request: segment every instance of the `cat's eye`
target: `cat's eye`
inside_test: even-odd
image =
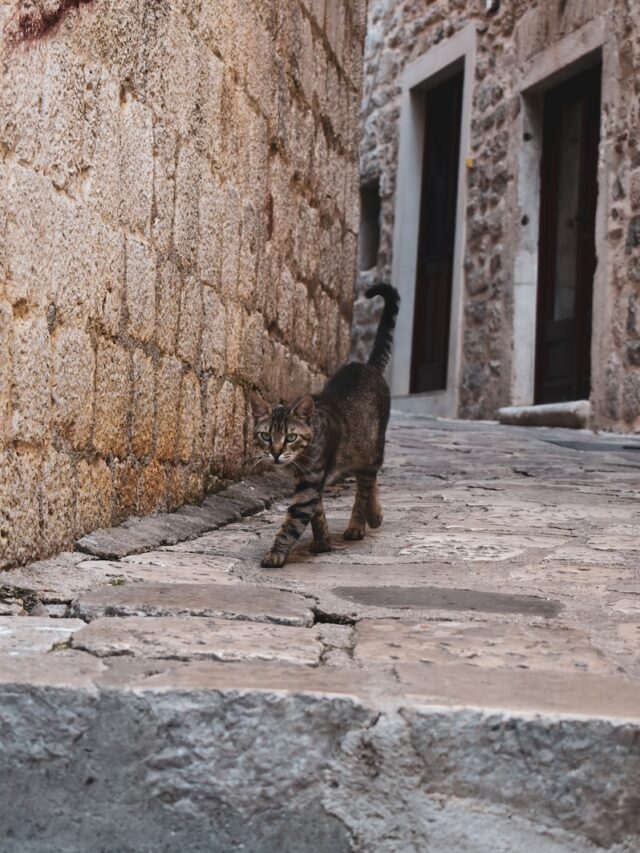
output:
[[[298,436],[294,433],[291,433],[286,436],[286,442],[288,443],[292,443],[296,440]]]
[[[260,432],[258,434],[261,440],[265,442],[269,442],[270,440],[270,434],[267,432]]]

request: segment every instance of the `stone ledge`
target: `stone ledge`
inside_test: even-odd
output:
[[[640,826],[635,787],[640,766],[640,721],[439,705],[424,696],[404,699],[389,667],[365,671],[270,665],[165,662],[99,658],[71,651],[0,661],[0,706],[5,733],[0,761],[0,799],[13,805],[0,813],[3,852],[64,850],[68,853],[133,850],[143,853],[167,853],[171,850],[208,851],[213,837],[220,852],[244,847],[264,853],[287,849],[301,853],[425,849],[433,853],[483,853],[487,850],[536,850],[542,853],[592,853],[603,849],[623,853],[636,849]],[[463,684],[472,668],[424,667],[427,685],[435,668],[441,685],[448,685],[450,670],[455,668]],[[606,694],[615,702],[614,678]]]
[[[587,400],[538,405],[505,407],[498,410],[498,419],[501,424],[521,426],[539,426],[579,429],[588,429],[591,417],[591,403]]]
[[[248,479],[232,485],[222,492],[210,495],[199,505],[186,505],[174,512],[142,517],[132,517],[117,527],[97,530],[80,538],[76,543],[75,550],[106,560],[119,560],[128,555],[141,553],[196,538],[206,533],[267,508],[277,499],[284,496],[290,488],[287,477],[271,472],[258,477]]]

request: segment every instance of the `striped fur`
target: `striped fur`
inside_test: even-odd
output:
[[[350,522],[343,535],[346,540],[362,539],[367,525],[376,529],[382,522],[377,476],[383,461],[385,437],[390,407],[389,390],[382,373],[388,359],[399,298],[395,290],[386,285],[371,291],[370,295],[384,295],[385,308],[369,364],[350,363],[337,372],[318,395],[306,395],[290,405],[271,406],[255,393],[251,395],[256,460],[287,466],[295,476],[294,496],[271,548],[262,561],[263,567],[281,567],[293,547],[310,523],[313,534],[312,551],[316,553],[330,550],[330,536],[322,500],[322,493],[329,475],[341,472],[353,472],[356,478],[357,491]]]

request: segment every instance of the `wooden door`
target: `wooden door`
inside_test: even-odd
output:
[[[451,307],[451,296],[456,217],[463,80],[462,71],[426,93],[424,147],[412,351],[410,391],[415,393],[446,389]]]
[[[597,198],[597,168],[599,143],[601,69],[598,65],[560,85],[545,96],[544,109],[538,292],[535,399],[539,404],[589,398],[593,281],[596,264],[595,221]]]

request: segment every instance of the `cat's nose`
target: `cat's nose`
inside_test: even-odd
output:
[[[277,463],[281,454],[282,451],[279,451],[273,450],[272,453],[275,462]]]

